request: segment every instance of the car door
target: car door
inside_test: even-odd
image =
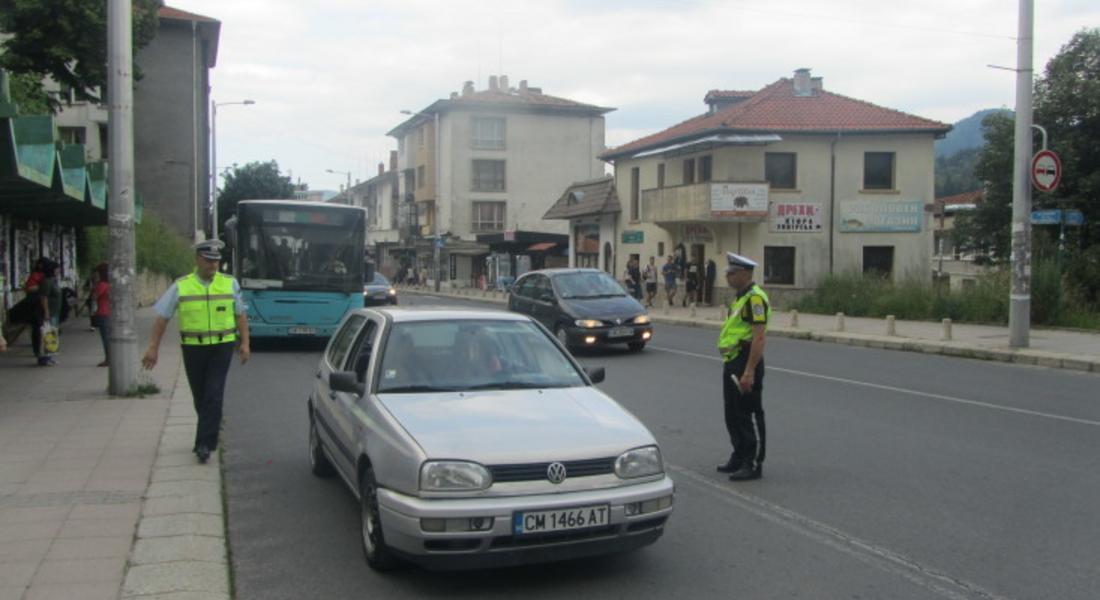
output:
[[[558,319],[558,303],[549,278],[544,275],[533,275],[532,316],[553,332]]]
[[[355,373],[357,381],[363,386],[364,393],[356,393],[339,391],[334,393],[333,410],[339,415],[336,419],[340,436],[347,441],[348,454],[352,459],[348,466],[353,466],[359,450],[363,447],[365,420],[362,409],[365,390],[369,388],[369,370],[373,361],[373,351],[377,346],[377,339],[380,328],[379,317],[375,315],[368,315],[364,324],[360,329],[341,369]]]
[[[330,388],[330,376],[334,371],[343,371],[352,347],[367,319],[363,314],[353,313],[347,317],[343,325],[332,338],[316,374],[314,401],[315,415],[318,421],[318,432],[335,460],[336,466],[347,474],[353,470],[354,457],[350,456],[352,445],[347,433],[349,426],[344,422],[346,414],[339,406],[337,393]]]
[[[531,294],[531,285],[534,276],[524,276],[512,286],[509,298],[509,309],[516,312],[532,315]]]

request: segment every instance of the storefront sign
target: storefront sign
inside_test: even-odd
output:
[[[714,239],[713,233],[710,228],[704,225],[696,224],[685,224],[683,227],[683,239],[685,243],[699,244],[712,243]]]
[[[762,218],[767,217],[768,211],[768,183],[763,183],[710,183],[711,216],[718,219],[753,217]]]
[[[790,202],[776,202],[771,205],[770,212],[770,231],[777,233],[789,233],[820,232],[824,230],[821,220],[821,205],[812,203]]]
[[[623,230],[621,236],[621,240],[623,244],[642,244],[644,241],[644,232],[640,230]]]
[[[840,220],[839,231],[844,233],[919,232],[924,218],[923,202],[916,200],[880,199],[871,199],[841,200],[840,205]]]

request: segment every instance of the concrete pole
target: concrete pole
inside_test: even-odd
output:
[[[217,104],[211,98],[211,160],[212,164],[211,173],[211,206],[212,214],[211,239],[218,239],[219,229],[219,220],[217,200],[217,147],[216,136]]]
[[[1030,176],[1029,172],[1032,153],[1032,100],[1033,78],[1032,58],[1033,32],[1033,0],[1019,0],[1019,17],[1017,47],[1017,66],[1013,187],[1013,213],[1011,236],[1011,283],[1009,324],[1010,336],[1009,343],[1012,348],[1029,347],[1031,254],[1031,226],[1030,221],[1031,201]]]
[[[112,314],[109,343],[109,394],[125,395],[136,387],[138,368],[137,340],[134,325],[135,296],[134,199],[132,84],[132,0],[108,0],[108,62],[109,158],[108,249],[112,306]]]

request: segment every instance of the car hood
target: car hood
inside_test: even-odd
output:
[[[534,390],[507,390],[457,393],[407,394],[382,394],[377,397],[430,458],[471,460],[488,465],[613,457],[631,448],[655,444],[652,434],[630,413],[594,387],[575,387]]]
[[[572,316],[579,319],[598,319],[602,320],[629,319],[645,312],[644,307],[633,298],[626,296],[620,297],[598,298],[569,298],[560,300],[562,307]]]

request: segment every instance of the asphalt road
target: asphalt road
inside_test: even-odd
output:
[[[246,368],[234,366],[227,391],[225,469],[230,544],[238,599],[482,597],[567,598],[1015,598],[1095,599],[1100,587],[1100,377],[1065,371],[773,338],[767,348],[765,391],[769,444],[764,480],[734,484],[713,470],[729,453],[720,401],[720,364],[714,352],[715,331],[657,325],[655,340],[640,355],[616,350],[582,353],[583,364],[607,368],[607,379],[600,387],[634,412],[656,434],[677,487],[676,510],[661,541],[629,555],[483,572],[439,573],[410,568],[383,576],[370,571],[361,557],[355,500],[338,479],[320,480],[310,475],[306,455],[307,416],[305,401],[321,348],[284,347],[257,350]],[[405,296],[404,304],[470,304],[474,302]]]

